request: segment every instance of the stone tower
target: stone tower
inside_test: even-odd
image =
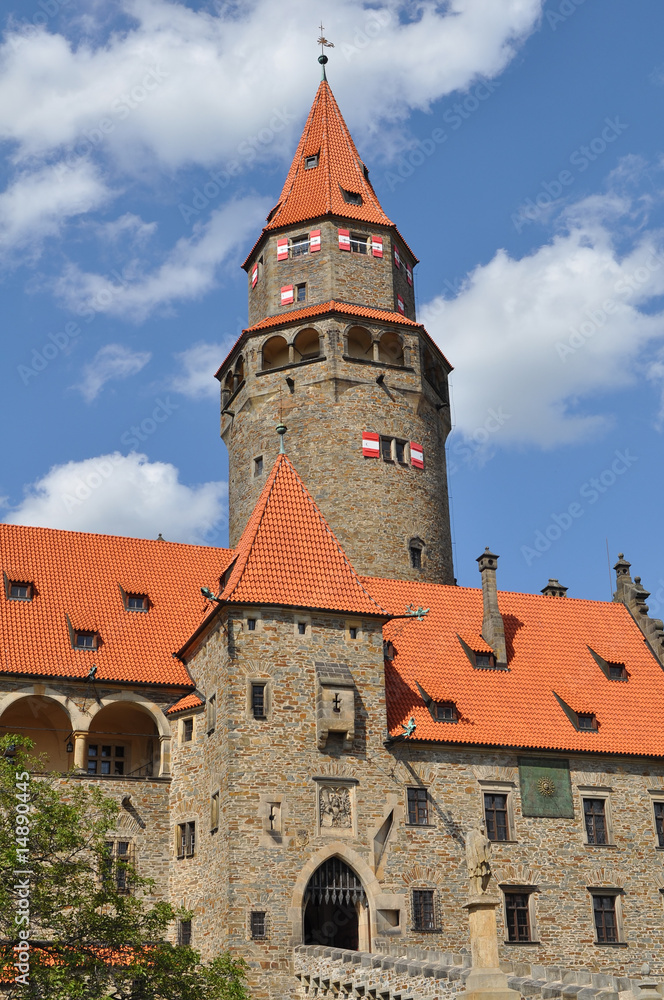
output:
[[[417,259],[381,207],[324,74],[279,199],[243,266],[248,274],[249,324],[216,374],[221,384],[221,435],[229,450],[230,545],[235,546],[255,505],[278,450],[275,424],[287,424],[286,450],[359,574],[453,584],[445,447],[451,424],[447,381],[451,366],[416,318],[413,273]]]

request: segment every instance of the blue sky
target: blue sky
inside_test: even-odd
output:
[[[0,476],[1,515],[12,522],[225,545],[226,451],[219,437],[216,368],[246,321],[246,280],[239,266],[278,194],[318,83],[317,26],[322,14],[331,49],[328,77],[385,209],[422,260],[415,273],[419,315],[453,364],[454,430],[448,448],[458,582],[478,586],[476,558],[487,544],[500,555],[499,587],[536,593],[554,576],[576,597],[610,598],[607,544],[612,565],[622,550],[653,594],[650,613],[664,615],[664,576],[658,534],[664,421],[664,269],[662,121],[664,12],[658,0],[500,0],[363,3],[340,0],[329,13],[307,0],[237,3],[27,1],[0,4],[4,32],[0,55],[0,262],[3,328],[2,392],[7,427]]]

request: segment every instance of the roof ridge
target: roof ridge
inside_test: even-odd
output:
[[[15,524],[8,522],[0,522],[0,532],[3,528],[31,531],[42,531],[60,535],[77,536],[94,539],[107,539],[140,543],[163,544],[191,549],[200,549],[213,550],[221,552],[232,552],[232,548],[228,547],[171,541],[164,539],[153,539],[136,536],[95,532],[78,531],[73,529],[52,528],[47,526]]]

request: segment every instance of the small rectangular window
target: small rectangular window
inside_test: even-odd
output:
[[[578,725],[579,730],[592,731],[597,730],[597,723],[595,715],[591,713],[577,713]]]
[[[306,283],[300,283],[295,286],[295,301],[300,302],[306,301]]]
[[[488,839],[496,842],[509,840],[507,794],[484,793],[484,811]]]
[[[193,727],[194,721],[192,717],[182,719],[182,742],[189,742],[193,740]]]
[[[601,895],[593,893],[593,906],[594,918],[597,942],[610,944],[618,941],[617,931],[616,908],[616,901],[614,895]]]
[[[293,238],[290,245],[291,257],[296,257],[308,254],[309,250],[309,237],[307,233],[303,235],[300,235]]]
[[[97,633],[85,631],[76,631],[74,634],[74,644],[76,649],[95,649],[96,645]]]
[[[177,857],[180,859],[186,857],[192,857],[195,853],[195,844],[196,840],[195,831],[195,821],[177,824]]]
[[[13,600],[21,600],[28,601],[32,599],[32,584],[26,583],[11,582],[9,585],[9,598]]]
[[[434,900],[434,891],[430,889],[415,889],[412,894],[413,927],[418,930],[431,931],[436,929],[435,921]]]
[[[388,437],[382,437],[381,435],[380,440],[381,457],[384,462],[392,462],[392,439]]]
[[[265,718],[265,684],[252,684],[252,711],[254,718],[261,719]]]
[[[254,468],[253,473],[254,477],[259,477],[263,472],[263,456],[259,456],[254,459]]]
[[[181,946],[191,946],[192,936],[192,920],[179,920],[177,930],[177,943]]]
[[[87,773],[93,775],[109,775],[120,776],[124,774],[125,760],[125,746],[88,744],[88,752]]]
[[[602,798],[584,798],[583,802],[585,825],[586,829],[587,843],[595,845],[604,845],[608,843],[606,818],[605,809],[605,800]]]
[[[305,157],[304,165],[306,170],[312,169],[318,166],[319,158],[319,154],[314,155]]]
[[[126,603],[126,609],[129,611],[148,611],[148,601],[146,595],[132,594],[127,594]]]
[[[654,802],[654,810],[656,829],[658,840],[658,847],[664,847],[664,802]]]
[[[256,628],[256,619],[252,618],[248,618],[247,621],[247,625],[248,631],[254,631]]]
[[[298,634],[303,635],[307,634],[306,633],[306,622],[298,622],[297,625],[298,630]]]
[[[434,718],[438,721],[452,722],[457,721],[457,712],[455,703],[451,702],[435,702],[433,705],[433,710]]]
[[[220,810],[220,795],[218,791],[211,795],[210,806],[210,828],[211,832],[215,832],[219,828]]]
[[[529,906],[529,894],[521,892],[505,892],[505,904],[508,938],[509,942],[528,942],[532,940],[531,933]]]
[[[609,679],[616,680],[623,680],[627,679],[627,672],[624,664],[620,663],[609,663]]]
[[[358,634],[358,630],[356,626],[352,626],[350,627],[349,628],[349,635],[350,639],[354,640],[356,639]]]
[[[365,235],[351,232],[350,235],[350,248],[351,252],[367,255],[368,251],[368,240]]]
[[[413,568],[422,569],[422,548],[418,545],[411,545],[409,548],[411,567]]]
[[[428,800],[428,792],[426,788],[416,787],[411,787],[407,789],[408,819],[409,825],[428,825],[429,821]]]
[[[214,731],[216,727],[216,695],[213,694],[207,699],[206,714],[207,732],[210,733]]]
[[[483,653],[475,652],[475,666],[481,668],[487,668],[495,666],[495,659],[493,655],[489,653]]]
[[[261,940],[266,938],[266,913],[263,911],[252,911],[250,921],[251,937],[255,940]]]
[[[406,464],[406,442],[397,439],[395,442],[395,449],[396,461],[403,464]]]

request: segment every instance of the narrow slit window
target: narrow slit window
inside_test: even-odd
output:
[[[252,712],[255,719],[264,719],[266,716],[266,711],[265,684],[252,684]]]
[[[193,718],[190,717],[183,720],[182,725],[182,742],[191,742],[193,739]]]
[[[421,569],[422,567],[422,550],[420,546],[415,545],[411,545],[409,549],[411,566],[412,568]]]
[[[295,286],[295,302],[306,302],[306,283],[300,283]]]
[[[259,456],[254,459],[254,472],[253,470],[254,477],[258,477],[262,475],[263,471],[263,456]]]

